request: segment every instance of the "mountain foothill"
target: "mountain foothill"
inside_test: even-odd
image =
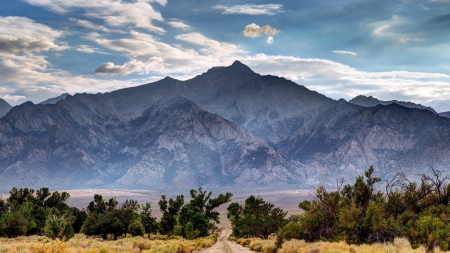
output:
[[[445,113],[438,114],[431,108],[407,102],[383,101],[370,97],[359,96],[348,102],[342,99],[334,100],[284,78],[256,73],[237,60],[230,67],[214,67],[190,80],[182,81],[168,77],[156,82],[106,93],[64,95],[38,104],[28,102],[12,107],[4,101],[0,102],[0,190],[9,190],[14,186],[31,188],[48,187],[60,189],[91,188],[176,189],[234,187],[254,189],[255,187],[308,189],[323,185],[334,186],[337,179],[342,178],[350,182],[372,165],[383,179],[391,178],[401,170],[411,177],[431,167],[448,172],[450,167],[450,120]]]

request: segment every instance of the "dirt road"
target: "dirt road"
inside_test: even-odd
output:
[[[227,240],[227,239],[231,233],[231,229],[227,228],[226,228],[218,239],[215,245],[209,248],[199,252],[200,253],[254,253],[254,252],[233,242]]]

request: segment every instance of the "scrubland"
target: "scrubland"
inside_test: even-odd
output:
[[[368,244],[356,245],[350,245],[342,241],[340,242],[320,242],[308,243],[303,240],[298,240],[294,239],[284,242],[281,247],[277,251],[276,243],[276,239],[265,240],[258,238],[250,238],[245,239],[241,238],[235,242],[250,249],[257,252],[268,253],[347,253],[427,253],[425,247],[420,247],[413,250],[407,238],[397,238],[391,243],[377,243],[369,245]],[[437,246],[434,250],[435,253],[443,253],[449,251],[441,251]]]
[[[66,242],[55,240],[54,241],[42,236],[33,236],[13,238],[14,239],[1,238],[0,243],[0,253],[116,253],[120,252],[141,253],[139,252],[148,253],[158,252],[169,253],[189,253],[210,247],[216,242],[216,236],[212,235],[205,238],[200,238],[193,240],[186,240],[179,237],[173,237],[169,239],[165,236],[159,236],[158,238],[150,239],[142,237],[136,237],[124,238],[116,240],[104,240],[100,238],[88,238],[80,234]]]

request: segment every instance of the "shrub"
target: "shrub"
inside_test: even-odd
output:
[[[146,233],[145,232],[143,225],[138,221],[134,221],[134,222],[130,224],[128,228],[128,232],[133,236],[142,236]]]

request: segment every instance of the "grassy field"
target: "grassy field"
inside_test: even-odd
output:
[[[388,243],[368,245],[350,245],[343,242],[323,242],[307,243],[302,240],[292,240],[284,242],[281,248],[276,252],[281,253],[426,253],[425,247],[420,247],[417,249],[412,249],[408,240],[404,238],[396,238],[393,243]],[[256,238],[250,238],[248,239],[237,239],[237,243],[250,249],[257,252],[268,253],[275,253],[276,248],[275,243],[275,239],[269,240],[264,240]],[[435,249],[434,253],[442,253],[445,252],[438,249]]]
[[[87,238],[82,235],[78,235],[67,242],[47,240],[47,238],[38,236],[20,237],[12,239],[0,238],[0,253],[116,253],[123,252],[138,253],[142,252],[147,253],[159,252],[168,253],[189,253],[200,250],[204,248],[211,247],[216,241],[216,237],[212,236],[207,238],[201,238],[191,241],[178,238],[176,239],[165,240],[164,238],[153,240],[141,237],[124,238],[115,241],[109,240],[104,241],[99,238]]]

